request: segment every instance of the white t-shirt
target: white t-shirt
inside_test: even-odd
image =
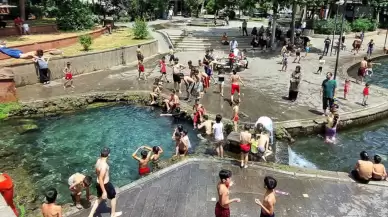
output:
[[[214,137],[216,141],[219,141],[224,140],[223,129],[223,123],[221,122],[219,123],[215,123],[213,126]]]
[[[319,60],[319,65],[322,66],[325,64],[325,60]]]
[[[305,21],[303,22],[302,23],[301,27],[304,28],[306,28],[306,22]]]

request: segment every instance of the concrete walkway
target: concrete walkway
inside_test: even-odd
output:
[[[329,179],[312,177],[298,178],[287,174],[270,171],[258,167],[252,166],[247,169],[241,169],[237,166],[229,163],[217,163],[207,160],[200,162],[189,162],[178,168],[172,168],[164,174],[157,174],[139,181],[118,195],[118,210],[123,212],[123,217],[139,216],[144,217],[209,217],[214,216],[214,208],[218,197],[216,189],[217,182],[219,181],[218,174],[221,169],[230,169],[233,174],[232,179],[235,183],[230,192],[230,198],[240,198],[242,202],[231,204],[231,217],[251,217],[260,215],[260,208],[254,203],[255,198],[262,199],[265,192],[263,180],[266,175],[272,176],[278,180],[277,190],[288,193],[288,195],[277,194],[277,202],[275,206],[275,213],[277,217],[299,217],[303,216],[316,217],[341,217],[388,216],[388,195],[384,187],[357,184],[352,182],[334,181]],[[108,217],[110,209],[101,205],[97,216]],[[70,217],[83,217],[88,215],[89,210],[83,210]]]

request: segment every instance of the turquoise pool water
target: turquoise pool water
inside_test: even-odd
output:
[[[94,166],[102,147],[106,146],[111,148],[111,156],[109,160],[111,171],[111,179],[114,185],[118,187],[129,183],[139,178],[138,173],[138,164],[131,156],[137,147],[146,144],[150,146],[160,145],[164,150],[163,158],[168,158],[172,156],[175,147],[171,137],[176,124],[171,118],[158,116],[162,112],[151,107],[147,108],[123,105],[86,110],[81,112],[36,120],[39,130],[21,135],[15,131],[15,127],[10,127],[5,123],[0,124],[1,133],[0,148],[0,155],[3,161],[0,165],[0,171],[12,171],[21,166],[33,181],[40,194],[46,188],[52,186],[58,189],[60,194],[58,203],[70,201],[67,183],[69,176],[76,172],[92,175],[95,181]],[[192,131],[192,125],[181,123],[189,132],[189,137],[194,148],[198,141],[194,131]],[[24,177],[12,177],[19,180]],[[94,184],[92,190],[94,191]]]
[[[379,154],[383,158],[383,162],[388,169],[388,145],[387,141],[388,131],[388,124],[386,121],[349,131],[339,131],[336,144],[328,144],[324,143],[324,138],[320,135],[312,136],[305,138],[298,138],[295,144],[288,146],[287,144],[283,143],[278,144],[279,148],[277,155],[280,163],[288,164],[301,167],[322,169],[327,170],[349,172],[359,158],[359,153],[364,150],[368,152],[371,160],[375,154]]]
[[[373,85],[379,86],[384,88],[388,88],[388,60],[384,60],[380,61],[376,61],[376,63],[373,67],[374,74],[373,72],[372,76],[368,76],[366,77],[366,81],[371,83]]]

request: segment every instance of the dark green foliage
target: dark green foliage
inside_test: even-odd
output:
[[[337,24],[335,26],[335,18],[330,18],[326,20],[318,20],[314,22],[314,33],[317,34],[326,34],[328,35],[333,34],[334,29],[336,29],[336,34],[340,34],[341,26],[342,16],[338,16],[337,20]],[[345,20],[344,21],[343,29],[345,33],[350,32],[351,28],[349,22]]]
[[[365,19],[355,19],[351,24],[351,28],[353,32],[368,31],[375,31],[377,27],[377,24],[375,20]]]
[[[81,30],[90,29],[94,26],[93,19],[93,15],[91,11],[88,6],[79,0],[63,0],[58,3],[58,12],[56,16],[57,26],[58,24],[59,29],[64,30]]]

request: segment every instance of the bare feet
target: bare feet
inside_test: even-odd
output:
[[[111,214],[111,217],[118,217],[122,215],[122,214],[121,210],[120,212],[116,212],[113,214]]]

